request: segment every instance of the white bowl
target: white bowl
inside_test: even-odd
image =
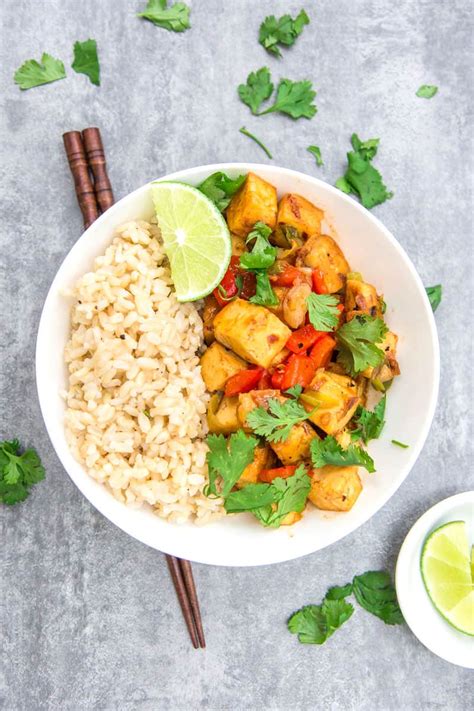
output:
[[[399,357],[401,376],[395,379],[387,398],[386,425],[381,439],[371,442],[369,450],[375,460],[377,472],[371,475],[361,469],[364,489],[354,508],[348,513],[319,512],[310,505],[302,521],[293,527],[266,530],[250,515],[229,516],[203,527],[167,523],[145,508],[133,510],[120,503],[102,486],[92,479],[69,452],[64,433],[64,402],[59,393],[67,388],[67,373],[62,354],[68,337],[71,301],[62,295],[79,277],[92,268],[94,258],[103,253],[113,237],[115,228],[127,220],[151,218],[153,211],[148,183],[121,200],[100,217],[78,240],[63,262],[52,284],[44,305],[38,333],[36,356],[36,371],[39,400],[46,427],[56,452],[66,471],[87,499],[104,515],[128,534],[158,550],[194,561],[216,565],[247,566],[270,564],[295,558],[322,549],[355,530],[382,507],[405,479],[415,462],[425,441],[435,409],[439,376],[439,349],[434,318],[422,283],[411,261],[391,233],[372,215],[355,201],[333,187],[317,179],[292,170],[265,165],[230,163],[188,169],[166,176],[165,180],[179,180],[195,185],[216,170],[223,170],[234,176],[252,170],[277,187],[279,194],[292,191],[301,194],[325,211],[327,222],[336,230],[339,243],[354,270],[359,271],[384,294],[387,305],[386,319],[391,329],[399,335]],[[401,449],[390,443],[392,438],[409,444],[409,449]]]

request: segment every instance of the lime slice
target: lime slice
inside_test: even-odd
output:
[[[454,627],[466,634],[474,635],[474,589],[469,546],[465,521],[453,521],[438,528],[428,536],[424,544],[421,556],[421,572],[426,589],[437,611]]]
[[[159,228],[162,236],[165,251],[170,261],[171,273],[178,300],[182,302],[197,300],[208,294],[219,284],[227,269],[231,255],[231,242],[229,230],[222,215],[212,202],[200,191],[188,185],[177,182],[157,182],[152,184],[152,196]]]

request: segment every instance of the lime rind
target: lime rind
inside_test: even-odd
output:
[[[152,197],[165,251],[169,259],[172,279],[175,286],[177,299],[182,302],[198,300],[210,293],[221,281],[229,264],[232,250],[230,234],[226,223],[220,211],[205,195],[195,188],[184,183],[168,181],[152,183]]]
[[[435,608],[444,619],[453,627],[464,634],[474,636],[474,580],[471,553],[469,546],[465,521],[454,521],[443,525],[433,531],[426,539],[422,551],[420,565],[422,578],[427,592]]]

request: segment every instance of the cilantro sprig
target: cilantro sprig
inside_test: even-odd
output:
[[[240,260],[241,267],[254,273],[256,278],[256,294],[250,298],[250,302],[260,305],[269,306],[278,304],[278,299],[275,294],[271,285],[268,274],[268,269],[275,263],[277,252],[276,248],[271,245],[268,239],[272,231],[264,222],[257,222],[247,237],[246,244],[253,243],[252,250],[241,255]]]
[[[384,352],[375,345],[381,342],[387,332],[387,327],[382,319],[361,315],[354,318],[336,331],[336,336],[338,343],[338,360],[349,374],[354,377],[359,373],[364,371],[369,366],[376,367],[382,363],[385,357]]]
[[[19,454],[20,446],[18,439],[0,442],[0,502],[8,505],[12,505],[25,500],[28,496],[33,485],[44,479],[45,475],[45,470],[36,451],[31,448],[26,450],[23,454]]]
[[[351,423],[357,425],[355,429],[351,431],[351,436],[353,440],[362,439],[367,444],[370,440],[379,438],[385,424],[384,418],[386,405],[386,395],[384,395],[377,404],[372,412],[361,405],[358,407]]]
[[[270,151],[263,142],[250,132],[244,127],[241,127],[239,130],[240,133],[246,136],[255,142],[266,154],[270,159],[274,159]]]
[[[328,436],[321,440],[317,439],[313,439],[310,445],[310,449],[312,462],[315,468],[320,468],[326,465],[339,466],[349,466],[356,465],[364,467],[370,473],[375,472],[375,468],[374,461],[366,451],[357,445],[351,444],[345,449],[341,446],[333,436]]]
[[[416,92],[416,97],[428,99],[432,98],[438,93],[438,87],[434,85],[421,85]]]
[[[311,293],[306,300],[308,311],[309,320],[316,330],[321,331],[333,331],[337,326],[339,322],[339,312],[338,308],[339,300],[334,295],[328,294],[321,294]]]
[[[304,28],[310,21],[304,9],[293,19],[289,14],[284,15],[278,19],[273,15],[267,16],[260,26],[259,35],[259,43],[270,53],[278,57],[282,56],[278,45],[282,45],[288,47],[293,45],[298,37],[302,32]]]
[[[282,401],[271,397],[268,401],[268,410],[262,407],[258,407],[249,412],[246,418],[247,423],[252,430],[257,434],[264,437],[270,442],[279,442],[286,441],[290,434],[293,426],[308,419],[312,413],[307,411],[294,399],[289,399]]]
[[[66,74],[63,62],[44,52],[40,62],[32,59],[24,62],[14,74],[14,81],[23,91],[31,88],[60,80],[65,78]]]
[[[285,113],[294,119],[303,118],[311,119],[316,113],[317,109],[313,102],[316,95],[310,80],[294,81],[287,79],[281,79],[278,85],[275,101],[270,107],[260,110],[263,103],[272,95],[274,87],[268,67],[263,67],[258,70],[249,74],[246,83],[238,86],[238,93],[240,98],[251,110],[253,114],[259,116],[275,112]]]
[[[343,177],[336,180],[336,187],[348,194],[352,193],[358,195],[364,207],[368,209],[384,202],[392,197],[393,193],[388,191],[379,172],[371,163],[377,152],[379,139],[370,139],[362,142],[355,132],[351,138],[353,151],[347,153],[348,167]]]
[[[219,171],[209,176],[197,186],[197,189],[206,195],[218,208],[222,212],[227,208],[233,196],[242,185],[246,179],[246,175],[241,175],[232,180],[226,173]]]
[[[432,308],[433,312],[435,312],[441,302],[442,298],[442,285],[438,284],[430,287],[426,287],[426,292]]]
[[[100,67],[98,57],[96,40],[92,39],[87,40],[83,42],[76,41],[74,45],[74,59],[72,65],[73,70],[77,73],[82,73],[88,76],[92,84],[99,86],[100,84]]]
[[[320,167],[324,165],[321,153],[320,147],[315,145],[309,145],[306,150],[314,156],[316,163],[317,166]]]
[[[259,441],[254,437],[246,435],[243,430],[239,430],[227,439],[222,435],[211,434],[206,438],[209,450],[206,456],[209,475],[209,483],[205,490],[205,496],[219,496],[226,497],[240,477],[243,471],[254,459],[254,450]],[[216,488],[220,477],[220,489]]]
[[[290,632],[297,635],[300,643],[321,645],[352,616],[355,607],[345,599],[353,594],[356,600],[360,606],[389,625],[402,624],[404,620],[397,600],[396,593],[389,574],[384,571],[369,571],[363,574],[354,576],[353,581],[343,586],[330,587],[320,605],[307,605],[296,612],[290,617],[287,624]]]
[[[177,2],[169,7],[167,0],[148,0],[147,6],[143,12],[136,15],[150,21],[157,26],[169,31],[178,32],[183,32],[190,28],[190,8],[183,2]]]

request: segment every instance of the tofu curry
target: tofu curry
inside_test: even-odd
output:
[[[397,336],[384,323],[385,303],[374,285],[365,282],[361,274],[353,271],[336,241],[323,231],[324,212],[301,195],[289,193],[278,199],[275,187],[251,172],[229,202],[225,215],[232,241],[232,258],[222,282],[205,300],[202,314],[207,347],[201,358],[202,377],[211,396],[207,414],[210,437],[209,471],[220,475],[217,446],[225,448],[236,469],[229,483],[225,507],[228,513],[249,510],[267,525],[290,525],[301,519],[307,503],[326,511],[347,512],[354,506],[362,490],[359,466],[375,472],[373,461],[362,445],[381,433],[386,391],[399,370],[396,358]],[[368,391],[381,400],[372,412],[366,408]],[[250,453],[241,459],[238,444],[251,439]],[[290,493],[297,488],[294,477],[299,478],[298,496]],[[223,494],[213,486],[214,494]]]

